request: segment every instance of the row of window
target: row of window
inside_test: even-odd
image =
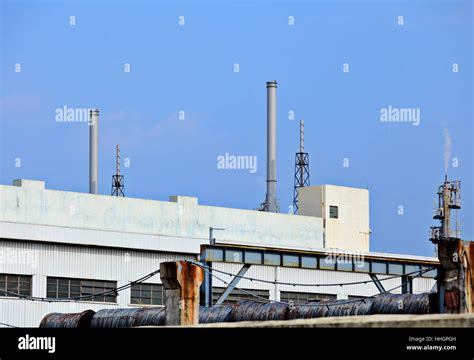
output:
[[[75,279],[48,277],[47,280],[47,298],[70,298],[87,297],[87,301],[106,302],[116,302],[116,295],[113,291],[117,286],[117,282],[111,281],[87,280]]]
[[[112,291],[118,286],[116,282],[110,281],[75,279],[52,277],[47,277],[47,298],[55,299],[60,298],[71,298],[88,297],[79,300],[83,301],[104,302],[115,303],[117,294]],[[131,285],[131,304],[142,305],[164,305],[165,301],[163,284],[155,284],[142,283]],[[32,276],[5,274],[0,274],[0,296],[16,296],[19,294],[25,296],[31,296],[32,292]],[[311,301],[317,301],[335,299],[336,295],[323,294],[288,292],[281,291],[280,294],[281,301],[287,302],[292,301],[296,304]],[[255,300],[255,296],[251,295],[250,293],[258,296],[263,299],[269,299],[269,290],[243,289],[234,289],[227,298],[224,304],[232,304],[244,300]],[[215,303],[225,290],[225,288],[213,287],[213,302]]]
[[[0,274],[0,296],[14,296],[14,294],[27,295],[25,296],[31,295],[31,276],[16,275],[6,274]]]
[[[362,255],[344,254],[329,251],[325,254],[303,254],[272,251],[264,251],[251,249],[234,248],[230,246],[223,248],[216,248],[210,247],[205,249],[205,253],[203,257],[208,261],[213,262],[227,262],[289,267],[298,267],[312,269],[359,272],[394,275],[404,275],[418,272],[422,272],[422,277],[435,277],[437,273],[437,269],[426,271],[433,266],[429,265],[366,258]]]

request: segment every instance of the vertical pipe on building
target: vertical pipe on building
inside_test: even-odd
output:
[[[266,206],[266,211],[271,212],[277,212],[276,185],[277,180],[276,179],[276,94],[277,82],[274,80],[266,83],[267,91],[267,183]]]
[[[443,186],[443,190],[442,194],[443,198],[443,212],[442,231],[442,235],[445,239],[449,239],[451,237],[450,230],[451,226],[450,221],[450,200],[451,194],[450,189],[450,185],[448,181],[447,175],[445,175],[445,181]]]
[[[89,124],[90,128],[89,155],[89,193],[94,194],[98,194],[98,129],[99,109],[90,110],[90,120]]]

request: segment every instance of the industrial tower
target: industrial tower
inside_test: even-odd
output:
[[[112,176],[112,188],[111,195],[114,196],[119,196],[124,197],[124,176],[120,174],[120,150],[119,145],[117,145],[116,150],[116,174]]]
[[[440,226],[435,226],[431,227],[431,232],[430,239],[437,247],[437,252],[441,267],[438,271],[437,281],[438,305],[440,313],[463,313],[472,311],[471,292],[472,285],[471,268],[464,244],[460,237],[459,223],[457,220],[457,210],[461,208],[460,200],[461,196],[460,181],[449,181],[446,174],[444,183],[439,188],[437,194],[437,206],[435,209],[433,218],[440,221]],[[455,212],[454,217],[452,210]]]
[[[298,189],[310,185],[309,164],[309,154],[304,151],[304,121],[300,119],[300,147],[299,151],[295,155],[295,164],[294,187],[293,208],[295,215],[298,210]]]

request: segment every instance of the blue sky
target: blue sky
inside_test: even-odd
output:
[[[109,194],[114,165],[115,144],[121,144],[123,158],[129,158],[131,167],[123,168],[126,196],[164,200],[174,194],[197,196],[201,204],[253,209],[265,198],[266,110],[266,80],[278,80],[277,172],[279,201],[283,212],[292,204],[294,155],[298,148],[299,119],[305,119],[306,150],[310,153],[311,183],[362,187],[370,189],[371,247],[373,251],[433,255],[433,247],[428,239],[435,193],[445,174],[444,157],[447,152],[449,177],[462,181],[463,208],[460,213],[463,239],[474,239],[473,216],[473,56],[473,1],[235,1],[231,2],[135,1],[1,1],[1,70],[0,183],[9,185],[14,178],[44,179],[49,189],[88,192],[88,126],[84,122],[55,122],[56,108],[100,108],[99,193]],[[389,106],[420,109],[420,124],[380,122],[380,110]],[[217,157],[224,154],[257,156],[258,171],[217,169]],[[452,144],[444,151],[447,133]],[[124,63],[130,64],[130,73],[124,72]],[[290,111],[295,113],[295,121],[287,118]],[[343,72],[343,63],[349,64],[349,72]],[[178,119],[179,111],[184,111],[185,120]],[[349,159],[349,167],[342,166],[344,158]],[[21,64],[21,72],[15,72],[15,64]],[[185,26],[179,24],[179,17],[184,16]],[[76,24],[70,26],[70,16],[74,16]],[[294,25],[289,25],[289,16],[294,16]],[[453,72],[453,63],[458,64],[458,72]],[[234,64],[239,64],[239,72],[234,72]],[[397,23],[402,15],[404,26]]]

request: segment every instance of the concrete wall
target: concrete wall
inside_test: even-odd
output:
[[[369,252],[369,194],[367,189],[362,189],[329,185],[323,185],[321,186],[313,186],[300,189],[299,198],[299,215],[323,217],[324,221],[324,248],[330,248]],[[338,206],[338,218],[329,218],[330,206]]]
[[[321,249],[323,235],[321,218],[268,213],[256,211],[198,205],[197,198],[190,197],[172,196],[169,201],[158,201],[59,191],[44,189],[44,183],[30,180],[16,181],[17,186],[0,185],[0,237],[9,237],[18,238],[21,232],[44,233],[47,238],[37,240],[60,241],[58,233],[64,233],[63,242],[82,243],[69,231],[72,229],[90,233],[81,240],[83,244],[129,247],[141,249],[172,251],[185,243],[187,248],[179,250],[194,253],[199,252],[199,243],[209,243],[209,227],[222,227],[225,231],[214,232],[218,242],[249,245],[282,247],[300,249]],[[118,240],[107,243],[105,238],[112,239],[116,236]],[[127,240],[122,239],[125,234],[131,234]]]

